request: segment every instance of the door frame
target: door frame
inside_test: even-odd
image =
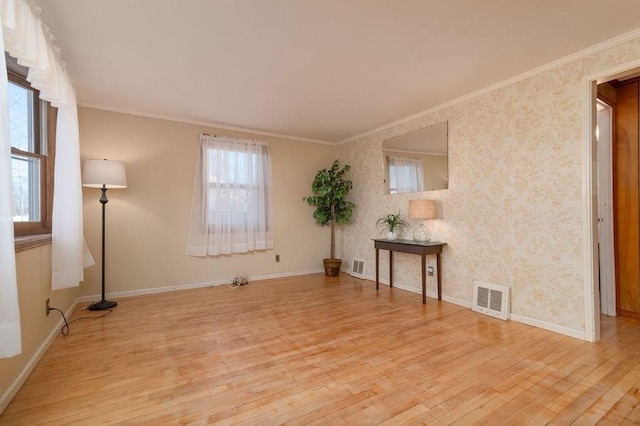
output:
[[[597,215],[598,209],[597,186],[597,148],[595,140],[597,85],[625,75],[631,71],[640,67],[640,58],[613,67],[595,72],[586,76],[584,82],[584,111],[582,152],[583,190],[583,244],[585,269],[584,284],[585,340],[593,342],[600,340],[600,308],[599,273]]]

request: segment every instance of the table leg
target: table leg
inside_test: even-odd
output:
[[[393,251],[390,250],[389,253],[389,285],[391,289],[393,286]]]
[[[441,257],[440,253],[437,253],[436,256],[437,266],[437,288],[438,300],[442,300],[441,297]]]
[[[378,248],[376,248],[376,291],[377,291],[380,284],[380,249]]]
[[[426,305],[426,255],[422,254],[421,258],[422,282],[422,303]]]

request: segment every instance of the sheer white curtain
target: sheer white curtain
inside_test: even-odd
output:
[[[246,139],[218,136],[200,135],[200,151],[196,168],[187,254],[193,256],[201,256],[240,253],[273,248],[272,191],[269,146],[267,142]]]
[[[0,108],[2,116],[0,126],[2,142],[0,152],[0,272],[0,358],[10,357],[21,353],[20,313],[18,303],[13,227],[11,161],[11,151],[8,132],[7,79],[6,72],[0,72]],[[0,65],[6,69],[6,65],[4,55],[1,56]],[[2,34],[0,34],[0,41],[4,44]]]
[[[424,192],[424,173],[422,160],[403,157],[389,157],[389,171],[390,193]]]
[[[52,284],[53,289],[77,286],[83,277],[82,201],[77,113],[75,94],[66,72],[58,58],[46,26],[40,19],[40,11],[32,1],[18,0],[0,0],[0,19],[2,23],[2,35],[0,42],[4,50],[17,59],[18,63],[29,68],[27,80],[41,92],[40,96],[58,108],[56,148],[54,203],[53,209]],[[3,68],[0,84],[0,107],[2,114],[0,128],[0,174],[0,269],[2,276],[0,282],[0,357],[10,357],[21,352],[20,332],[20,317],[18,305],[13,227],[10,156],[10,145],[8,134],[6,62],[3,58],[0,64]]]

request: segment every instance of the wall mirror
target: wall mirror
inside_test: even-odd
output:
[[[391,194],[428,191],[448,188],[448,122],[442,122],[437,124],[394,137],[383,141],[382,145],[383,149],[385,184],[386,192]]]

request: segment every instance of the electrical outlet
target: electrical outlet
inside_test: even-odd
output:
[[[46,315],[48,316],[50,312],[50,300],[48,297],[46,300]]]
[[[280,256],[281,255],[277,254],[275,256],[275,262],[280,262]]]
[[[428,276],[434,276],[434,272],[435,270],[433,266],[429,265],[427,268],[427,272]]]

